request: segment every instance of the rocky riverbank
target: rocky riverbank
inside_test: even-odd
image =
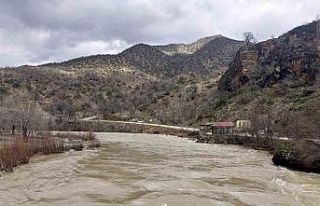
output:
[[[320,146],[319,144],[309,140],[299,141],[296,142],[292,141],[279,145],[275,151],[272,159],[275,165],[284,166],[291,169],[303,171],[308,172],[320,173]]]
[[[230,136],[216,136],[208,134],[203,134],[196,137],[196,141],[201,143],[222,144],[229,144],[240,145],[251,148],[261,150],[269,151],[273,156],[272,160],[275,165],[287,167],[287,168],[300,171],[309,172],[320,173],[320,144],[313,140],[305,140],[279,139],[253,138],[249,135],[245,136],[234,135]]]

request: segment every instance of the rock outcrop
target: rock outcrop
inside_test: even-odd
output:
[[[314,22],[298,27],[282,35],[278,38],[274,38],[251,46],[245,46],[238,51],[235,58],[231,63],[228,69],[222,77],[219,86],[219,91],[234,91],[238,89],[243,85],[249,82],[257,83],[259,86],[264,87],[271,85],[285,79],[297,80],[306,84],[313,84],[318,76],[320,68],[320,21],[314,21]]]
[[[285,144],[280,145],[276,151],[272,159],[275,165],[283,166],[292,169],[301,171],[310,172],[320,173],[320,154],[319,147],[320,147],[319,143],[314,142],[310,140],[310,141],[289,142]]]
[[[230,69],[227,70],[221,79],[219,83],[219,89],[227,91],[234,91],[241,87],[243,85],[250,81],[252,79],[253,75],[256,70],[258,66],[258,54],[256,49],[253,45],[249,47],[244,47],[240,48],[231,64],[230,65]]]

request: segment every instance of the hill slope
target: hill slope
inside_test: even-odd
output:
[[[193,125],[207,121],[246,119],[250,118],[257,108],[266,115],[272,114],[282,114],[281,111],[294,111],[296,115],[303,118],[302,122],[318,125],[319,119],[320,86],[319,79],[319,21],[295,28],[275,39],[271,39],[254,45],[244,46],[242,42],[234,40],[221,36],[209,37],[189,45],[187,49],[172,48],[172,45],[164,46],[152,46],[144,44],[138,44],[116,55],[98,55],[83,57],[60,63],[54,63],[33,67],[27,66],[16,68],[8,68],[3,70],[0,85],[0,97],[5,98],[10,95],[24,91],[28,92],[33,100],[40,102],[45,109],[57,117],[60,122],[75,118],[99,114],[108,119],[127,120],[132,120],[136,119],[167,124]]]
[[[194,53],[187,54],[183,51],[174,53],[176,55],[168,55],[164,50],[171,47],[170,45],[164,46],[151,46],[144,44],[135,45],[116,55],[96,55],[74,59],[65,62],[41,65],[38,67],[58,69],[69,71],[73,71],[97,68],[110,71],[115,71],[138,70],[143,71],[151,75],[164,76],[175,76],[187,72],[208,73],[212,68],[225,70],[227,66],[241,45],[241,42],[233,40],[220,36],[213,37],[208,37],[186,46],[192,48],[193,48]]]
[[[100,114],[109,119],[138,119],[151,120],[162,123],[181,124],[187,118],[176,117],[175,112],[182,112],[182,108],[190,106],[188,96],[194,96],[194,90],[204,84],[210,84],[211,79],[217,78],[219,72],[224,71],[240,46],[241,42],[222,37],[208,37],[189,45],[195,52],[191,54],[179,53],[168,55],[156,46],[151,46],[144,44],[138,44],[116,55],[96,55],[74,59],[64,62],[47,64],[36,66],[24,66],[17,68],[8,68],[3,70],[4,75],[1,81],[0,92],[3,97],[25,91],[31,95],[33,100],[40,102],[43,107],[52,114],[66,119],[79,118],[90,115]],[[201,89],[201,94],[206,90]],[[185,102],[180,98],[185,98]],[[179,110],[177,107],[179,101]]]

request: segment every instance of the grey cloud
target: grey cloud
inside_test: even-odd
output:
[[[242,38],[242,33],[246,31],[252,31],[260,41],[273,35],[278,35],[296,26],[312,20],[320,9],[320,2],[316,0],[301,1],[297,0],[263,0],[259,1],[247,0],[186,0],[182,1],[162,0],[52,0],[0,0],[0,54],[0,66],[7,65],[18,65],[28,63],[35,64],[50,61],[60,61],[79,56],[100,53],[116,53],[133,44],[142,42],[156,44],[162,44],[174,42],[188,42],[207,35],[221,34],[237,39]]]

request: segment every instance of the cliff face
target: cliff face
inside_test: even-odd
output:
[[[230,64],[229,68],[222,77],[219,84],[219,90],[224,91],[234,91],[238,89],[243,85],[249,82],[257,83],[259,86],[264,87],[277,83],[284,79],[297,80],[306,84],[312,84],[315,82],[320,70],[320,24],[318,20],[309,24],[298,27],[282,35],[278,38],[269,40],[247,47],[243,47],[238,51],[234,60]]]
[[[241,87],[243,85],[250,81],[258,65],[258,55],[256,50],[255,47],[247,47],[249,48],[242,47],[244,48],[240,48],[231,64],[230,64],[229,68],[222,77],[219,83],[219,89],[221,90],[230,91],[234,91]]]

